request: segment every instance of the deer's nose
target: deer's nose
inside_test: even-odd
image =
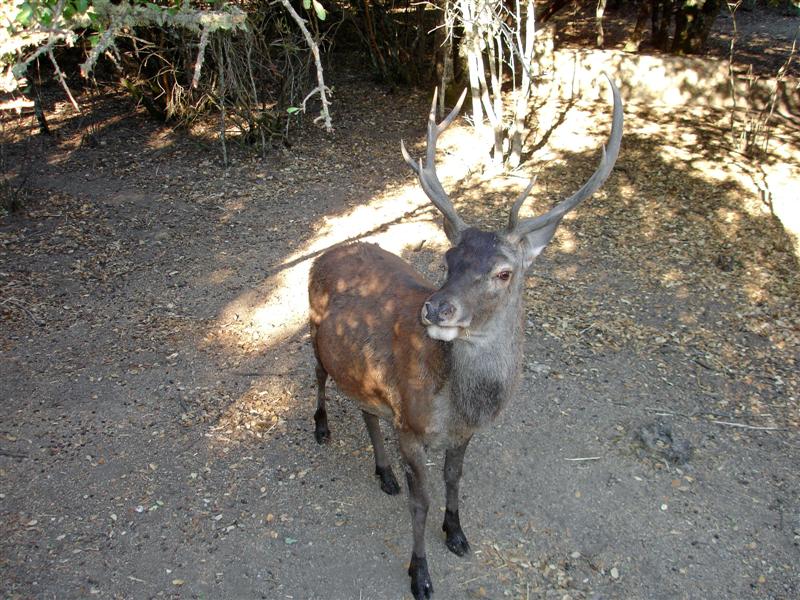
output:
[[[439,325],[450,321],[456,316],[456,307],[451,303],[446,300],[433,303],[427,302],[423,305],[422,314],[422,319],[425,324]]]

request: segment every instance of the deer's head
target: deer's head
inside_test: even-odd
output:
[[[619,90],[609,77],[614,102],[611,133],[598,168],[579,190],[544,214],[534,218],[520,219],[518,215],[535,182],[535,177],[516,200],[511,209],[507,227],[498,231],[485,231],[468,226],[460,217],[438,179],[435,166],[436,143],[439,136],[457,117],[466,96],[466,89],[448,116],[438,125],[435,119],[436,93],[429,117],[425,161],[413,161],[401,141],[401,150],[406,161],[418,176],[421,186],[431,201],[443,215],[445,232],[452,246],[446,253],[447,278],[441,288],[429,297],[421,308],[421,320],[431,338],[447,341],[468,337],[484,330],[496,319],[504,317],[521,302],[525,276],[534,260],[550,242],[564,215],[600,188],[610,174],[619,153],[623,127],[623,111]]]

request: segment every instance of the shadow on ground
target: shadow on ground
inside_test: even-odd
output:
[[[310,258],[338,239],[375,239],[404,255],[434,280],[440,276],[438,219],[401,165],[398,138],[420,140],[426,98],[392,95],[357,85],[339,95],[338,133],[330,138],[311,130],[299,145],[261,161],[242,153],[227,172],[218,167],[215,149],[144,123],[139,115],[99,122],[92,130],[93,145],[80,145],[81,127],[67,118],[52,142],[12,141],[6,156],[29,190],[28,211],[1,221],[0,285],[3,421],[0,430],[0,563],[3,597],[101,597],[396,598],[406,594],[410,528],[404,499],[384,495],[373,477],[371,451],[358,411],[337,394],[328,408],[334,442],[317,447],[312,434],[313,370],[304,321],[305,277]],[[529,283],[525,375],[517,400],[469,449],[462,488],[463,523],[475,552],[464,560],[447,553],[438,526],[444,502],[441,484],[432,489],[429,559],[438,597],[705,598],[789,598],[797,595],[800,524],[797,418],[797,262],[789,236],[753,193],[724,171],[712,177],[702,150],[716,135],[712,126],[691,121],[645,135],[636,131],[653,116],[631,113],[620,161],[604,190],[568,220],[536,267]],[[605,104],[575,107],[551,135],[550,158],[540,169],[534,206],[542,207],[575,190],[594,169],[608,124]],[[468,222],[499,227],[523,179],[482,177],[463,156],[463,132],[453,131],[442,152],[443,176]]]

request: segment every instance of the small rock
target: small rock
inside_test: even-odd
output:
[[[549,375],[551,371],[551,367],[545,364],[536,362],[529,362],[527,365],[528,370],[537,376],[543,376],[545,377]]]
[[[692,446],[685,440],[675,439],[670,425],[660,420],[642,426],[637,432],[636,436],[645,449],[675,465],[682,465],[687,463],[692,455]]]
[[[620,576],[619,571],[616,567],[612,567],[610,571],[610,575],[613,580],[617,580]]]

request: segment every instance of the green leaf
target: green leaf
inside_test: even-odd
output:
[[[44,7],[41,12],[39,16],[39,20],[41,24],[47,26],[51,25],[53,16],[51,7]]]
[[[14,20],[26,27],[30,22],[33,16],[34,12],[33,8],[28,2],[24,2],[20,7],[20,11]]]
[[[88,10],[89,4],[89,0],[76,0],[75,6],[78,13],[84,13]]]
[[[300,108],[292,106],[287,108],[286,111],[289,115],[294,114],[300,111]]]
[[[306,10],[310,9],[311,5],[311,0],[303,0],[303,6]]]
[[[327,13],[324,7],[316,0],[312,0],[312,1],[317,17],[322,21],[326,20]]]

